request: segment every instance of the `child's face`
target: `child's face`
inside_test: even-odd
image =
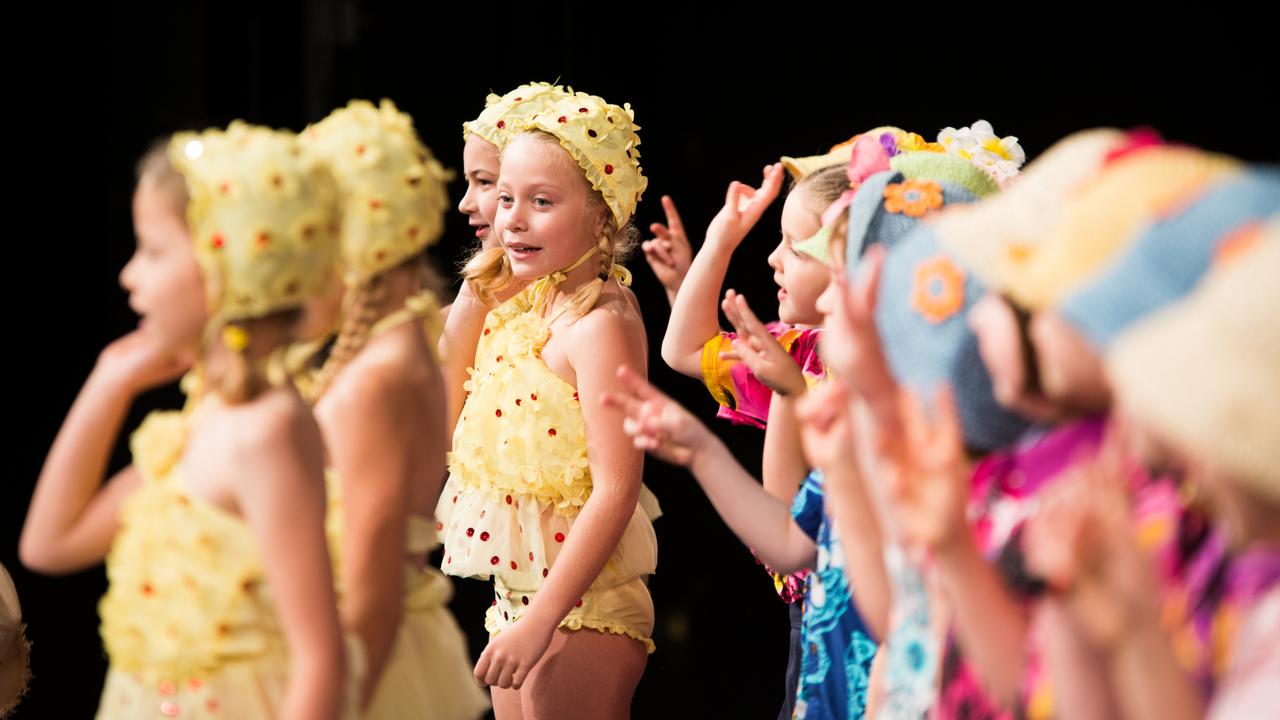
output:
[[[1108,409],[1110,402],[1110,394],[1099,355],[1089,342],[1072,326],[1054,312],[1037,312],[1031,319],[1030,328],[1031,337],[1036,350],[1041,386],[1046,396],[1054,402],[1075,410],[1093,412]]]
[[[977,338],[980,355],[991,378],[995,398],[1003,407],[1012,408],[1016,406],[1027,385],[1025,366],[1017,322],[1013,309],[998,294],[988,293],[971,308],[967,322]]]
[[[463,157],[464,180],[467,184],[467,189],[458,205],[459,211],[468,217],[469,223],[485,250],[498,244],[492,231],[497,203],[497,183],[500,166],[499,154],[495,145],[473,133],[466,138]]]
[[[794,252],[792,244],[809,238],[821,229],[819,213],[813,210],[805,189],[801,188],[787,197],[783,207],[781,225],[782,239],[768,258],[768,263],[774,270],[774,280],[780,286],[778,319],[791,324],[817,325],[822,323],[822,315],[817,308],[817,300],[829,284],[830,274],[829,267],[810,255]]]
[[[140,327],[164,348],[176,352],[198,348],[207,317],[204,282],[194,254],[189,233],[179,208],[154,182],[144,177],[136,190],[133,201],[133,217],[137,242],[135,253],[120,273],[120,283],[129,294],[129,305],[140,317]]]
[[[515,276],[521,279],[534,279],[568,267],[596,243],[606,228],[600,204],[592,202],[592,191],[577,163],[562,147],[529,134],[523,134],[514,139],[504,150],[497,190],[497,207],[494,224]]]

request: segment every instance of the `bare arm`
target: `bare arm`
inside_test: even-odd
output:
[[[692,262],[673,304],[668,328],[663,340],[662,355],[665,362],[676,371],[693,378],[701,378],[701,355],[703,346],[720,331],[717,309],[721,288],[733,252],[779,192],[783,174],[781,164],[765,167],[764,180],[759,190],[735,181],[728,188],[724,206],[708,227],[705,241]]]
[[[119,506],[139,482],[139,475],[130,465],[103,486],[106,467],[130,405],[139,392],[177,378],[190,364],[184,360],[164,353],[141,331],[134,331],[106,348],[69,412],[47,456],[36,486],[20,540],[19,551],[23,564],[36,571],[52,574],[72,573],[103,561],[116,532]]]
[[[326,395],[316,410],[323,424],[331,465],[337,473],[342,490],[342,589],[341,617],[344,627],[358,634],[366,650],[367,670],[361,696],[361,707],[370,702],[392,650],[402,613],[406,527],[411,500],[410,449],[415,439],[409,434],[426,430],[413,422],[412,398],[405,393],[402,384],[365,373]]]
[[[277,390],[254,401],[253,414],[234,440],[233,456],[237,458],[233,486],[239,508],[261,547],[266,575],[274,599],[289,652],[288,685],[281,705],[282,718],[338,718],[345,689],[344,652],[324,528],[326,510],[322,445],[319,430],[298,397]]]
[[[688,467],[730,529],[775,570],[784,574],[811,567],[816,557],[816,548],[811,538],[803,532],[791,517],[789,505],[768,494],[733,458],[727,449],[709,430],[677,403],[659,392],[628,368],[623,367],[618,374],[620,389],[609,395],[608,403],[622,409],[626,417],[626,432],[632,436],[634,444],[667,461]]]

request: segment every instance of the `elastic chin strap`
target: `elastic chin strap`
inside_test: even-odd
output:
[[[592,247],[569,266],[563,269],[551,273],[548,277],[552,285],[557,286],[565,281],[568,273],[573,271],[598,254],[598,248]]]

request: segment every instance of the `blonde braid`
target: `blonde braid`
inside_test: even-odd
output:
[[[384,303],[388,293],[383,274],[379,274],[353,289],[350,304],[345,313],[340,331],[332,349],[319,371],[310,389],[308,400],[314,404],[329,387],[336,376],[358,353],[368,341],[372,327],[385,313]]]

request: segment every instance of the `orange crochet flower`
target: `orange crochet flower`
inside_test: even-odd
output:
[[[1219,241],[1214,252],[1213,261],[1214,265],[1225,265],[1233,263],[1243,256],[1247,255],[1250,250],[1261,242],[1263,225],[1256,221],[1247,223],[1228,234]]]
[[[944,255],[938,255],[920,262],[915,269],[911,301],[912,307],[933,324],[940,323],[960,311],[964,303],[964,286],[965,276],[963,270]]]
[[[922,217],[930,211],[941,207],[943,203],[942,189],[936,182],[928,181],[907,180],[902,183],[889,184],[884,191],[885,202],[884,207],[888,212],[916,217]]]

